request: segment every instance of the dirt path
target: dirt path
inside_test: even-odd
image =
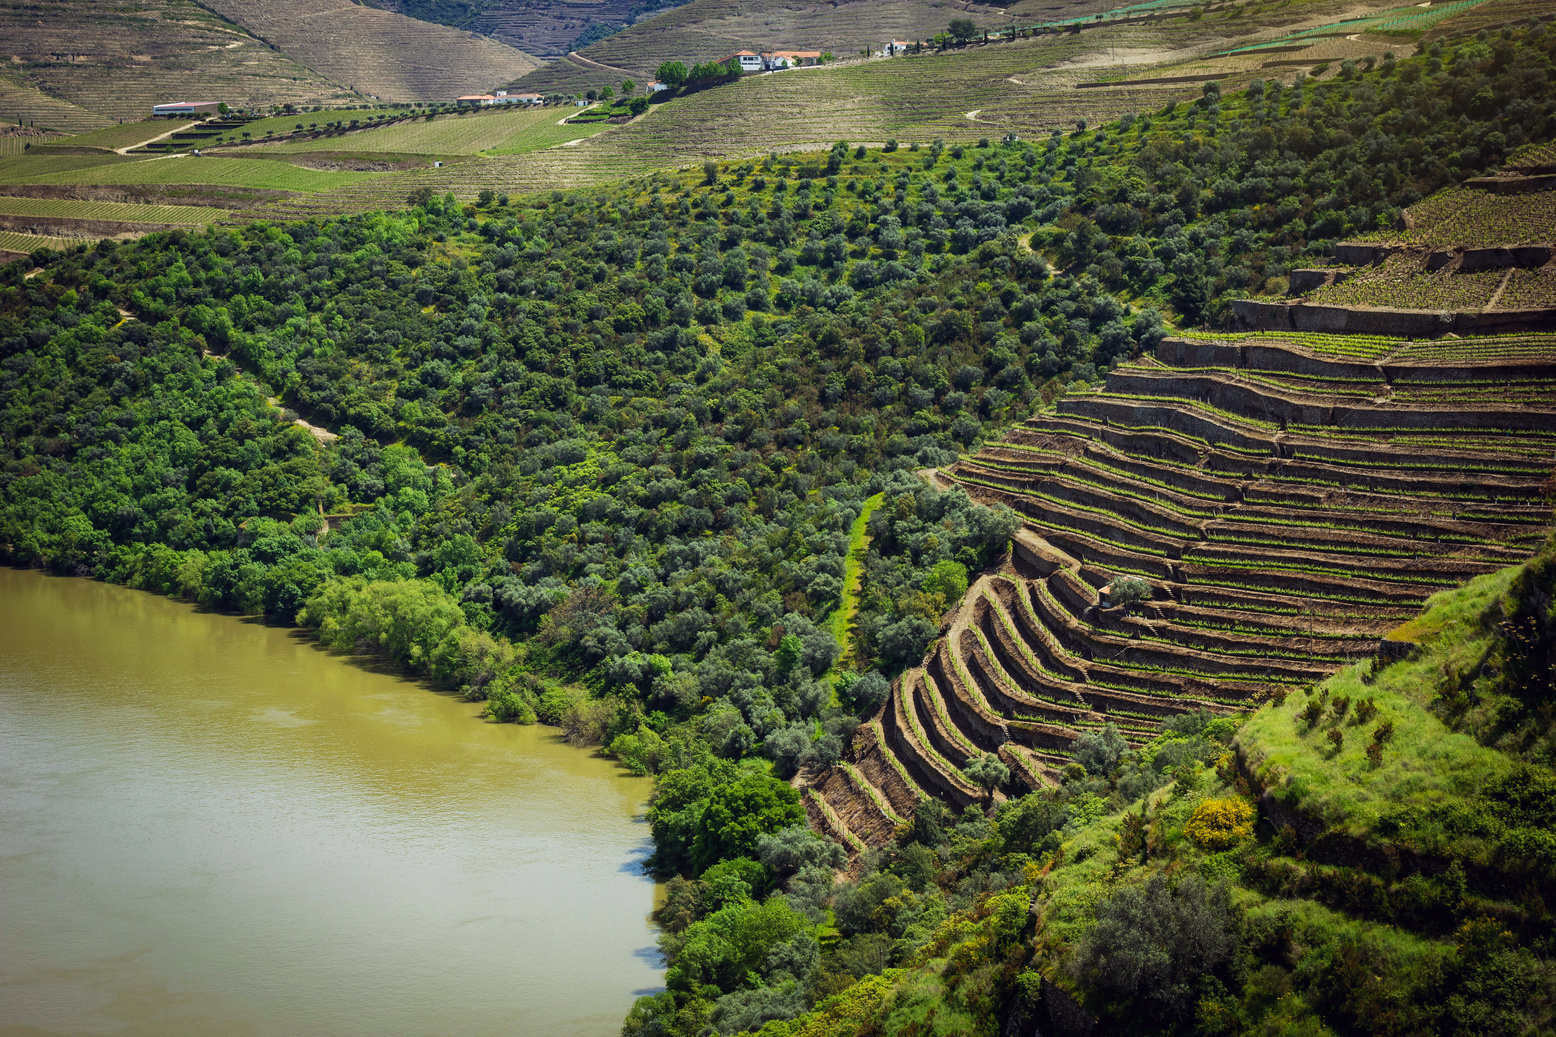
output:
[[[557,122],[557,125],[565,125],[568,120],[584,113],[597,106],[598,101],[587,105],[565,116]],[[568,142],[572,144],[577,142]]]
[[[976,109],[965,113],[965,118],[974,122],[979,122],[977,116],[981,113],[981,109]]]
[[[113,150],[115,154],[125,155],[135,148],[142,147],[170,137],[175,133],[180,132],[197,123],[191,122],[178,125],[159,135],[140,142]]]
[[[568,59],[580,64],[601,70],[621,74],[629,78],[635,77],[638,73],[601,63],[585,57],[575,51],[567,55]]]
[[[294,419],[293,424],[306,430],[322,444],[326,444],[340,438],[338,435],[298,417]],[[280,408],[278,397],[267,397],[267,402],[273,407]]]

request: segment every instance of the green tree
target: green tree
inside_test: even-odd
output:
[[[678,89],[686,83],[688,78],[688,70],[686,65],[680,61],[666,61],[659,66],[656,73],[657,79],[672,89]]]
[[[1009,778],[1009,769],[996,754],[984,753],[970,759],[963,769],[967,777],[985,790],[986,794],[992,796],[993,790],[1006,782]]]
[[[960,600],[966,592],[969,584],[967,567],[958,561],[943,559],[938,562],[925,577],[921,586],[926,593],[942,595],[946,604],[950,605]]]
[[[665,983],[671,990],[694,992],[711,985],[726,993],[742,986],[750,975],[759,975],[771,952],[810,929],[810,921],[795,911],[780,897],[773,897],[764,902],[743,901],[730,904],[704,919],[693,923],[681,934],[673,965],[666,973]]]
[[[700,815],[691,850],[691,864],[700,873],[721,859],[736,857],[756,857],[759,836],[804,822],[805,816],[798,790],[767,774],[747,771],[734,782],[720,784],[712,790]]]
[[[956,41],[964,43],[978,36],[978,31],[974,22],[970,19],[961,18],[951,20],[948,27],[951,35]]]

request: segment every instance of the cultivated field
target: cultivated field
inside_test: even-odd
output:
[[[961,808],[982,796],[960,769],[976,754],[996,751],[1011,770],[1009,793],[1050,783],[1069,762],[1076,737],[1111,722],[1134,744],[1154,736],[1165,717],[1188,710],[1235,711],[1304,686],[1374,653],[1383,635],[1417,613],[1429,594],[1528,557],[1544,538],[1550,510],[1544,496],[1556,437],[1556,333],[1414,344],[1372,336],[1347,345],[1343,336],[1264,335],[1167,338],[1154,356],[1116,369],[1101,391],[1071,395],[946,474],[980,502],[1008,504],[1026,519],[1007,566],[976,581],[921,666],[904,673],[884,708],[863,728],[846,763],[812,778],[813,821],[849,845],[882,845],[918,802],[931,795]],[[1150,598],[1131,608],[1099,608],[1099,590],[1126,577],[1144,580]]]
[[[363,108],[347,108],[316,111],[301,111],[292,115],[283,115],[259,119],[225,131],[201,146],[212,146],[222,143],[236,143],[248,139],[257,141],[271,135],[278,136],[310,131],[310,127],[324,128],[329,123],[341,123],[348,126],[354,120],[361,122],[389,120],[404,117],[406,110],[383,110]]]
[[[349,151],[354,154],[368,154],[465,156],[481,154],[515,154],[589,136],[602,126],[559,125],[560,120],[574,113],[575,109],[535,108],[439,115],[431,121],[416,117],[390,126],[348,133],[319,140],[301,139],[265,146],[266,153],[294,155],[325,150]]]
[[[172,132],[180,132],[196,125],[194,121],[159,119],[151,119],[117,125],[53,141],[49,147],[56,151],[63,149],[94,149],[110,152],[123,148],[131,148]]]
[[[324,76],[358,94],[390,101],[447,101],[464,94],[488,91],[535,68],[539,62],[522,51],[468,32],[421,21],[346,0],[209,0],[210,7]]]

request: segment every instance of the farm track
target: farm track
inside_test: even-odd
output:
[[[983,504],[1006,504],[1025,519],[1003,564],[976,579],[920,665],[902,675],[883,709],[861,728],[845,764],[809,777],[811,793],[826,804],[827,828],[848,846],[882,845],[919,800],[932,795],[959,809],[984,797],[961,772],[973,755],[996,751],[1012,773],[999,798],[1058,781],[1080,736],[1111,722],[1132,746],[1150,740],[1174,714],[1201,708],[1223,714],[1251,708],[1280,690],[1302,687],[1374,654],[1386,634],[1416,613],[1430,594],[1529,557],[1544,537],[1550,520],[1545,487],[1556,461],[1556,333],[1412,343],[1374,337],[1267,334],[1234,339],[1166,339],[1153,356],[1115,369],[1102,390],[1069,396],[942,474]],[[1099,590],[1126,575],[1146,579],[1151,598],[1126,608],[1101,608]]]

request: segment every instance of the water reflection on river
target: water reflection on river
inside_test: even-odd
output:
[[[170,600],[93,582],[0,568],[0,1035],[77,1034],[614,1035],[635,994],[659,988],[662,978],[647,917],[654,889],[637,867],[649,844],[638,812],[650,788],[605,761],[561,744],[548,728],[481,724],[475,706],[326,654],[287,630],[199,612]]]

